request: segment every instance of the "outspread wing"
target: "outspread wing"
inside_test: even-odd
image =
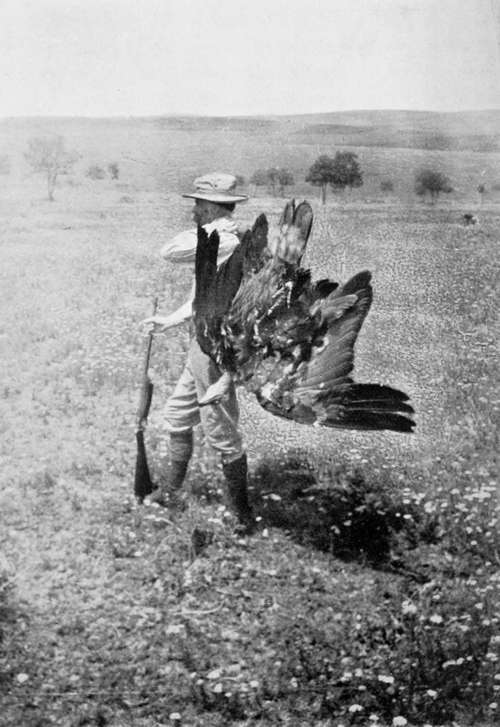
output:
[[[307,366],[306,373],[298,388],[298,392],[314,390],[320,386],[324,389],[341,384],[354,367],[354,345],[360,329],[372,303],[371,273],[365,271],[357,275],[340,288],[336,289],[325,299],[320,302],[319,309],[323,318],[327,324],[327,331],[320,349],[315,351]]]
[[[304,423],[340,428],[371,429],[388,429],[403,432],[411,431],[415,424],[409,416],[414,412],[409,404],[407,395],[393,388],[376,384],[356,384],[350,377],[354,364],[354,346],[358,333],[371,305],[372,295],[369,272],[362,272],[320,302],[319,309],[328,329],[312,350],[310,360],[299,365],[288,379],[278,379],[273,386],[264,387],[257,395],[262,406],[276,415]]]

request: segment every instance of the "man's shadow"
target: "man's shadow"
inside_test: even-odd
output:
[[[331,554],[338,558],[365,563],[377,568],[393,570],[394,562],[393,547],[398,536],[403,530],[408,546],[416,546],[418,542],[411,543],[413,536],[417,537],[417,533],[408,528],[403,505],[398,497],[392,500],[384,484],[375,480],[369,482],[365,475],[348,464],[325,467],[324,472],[318,472],[300,456],[292,456],[284,461],[266,460],[256,466],[250,479],[250,494],[256,514],[261,517],[261,527],[277,527],[286,531],[293,540]],[[412,513],[413,520],[417,514]]]

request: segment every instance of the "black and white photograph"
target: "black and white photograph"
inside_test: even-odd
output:
[[[17,727],[491,727],[500,724],[500,492],[498,485],[500,190],[500,0],[0,0],[0,408],[0,726]]]

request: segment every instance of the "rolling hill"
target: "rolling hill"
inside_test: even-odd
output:
[[[479,183],[484,183],[488,188],[500,182],[500,110],[443,113],[381,110],[341,112],[292,116],[248,117],[218,117],[168,116],[145,118],[9,118],[0,120],[0,155],[9,156],[12,176],[22,181],[29,172],[22,155],[31,137],[62,133],[69,148],[74,149],[81,155],[74,174],[81,180],[90,164],[105,166],[112,161],[119,162],[121,182],[132,190],[175,192],[192,182],[193,177],[209,169],[230,169],[248,179],[257,168],[273,166],[288,167],[294,174],[296,182],[295,195],[316,194],[304,181],[309,166],[320,153],[334,154],[337,149],[347,148],[358,153],[364,174],[364,185],[356,194],[356,199],[370,199],[380,194],[380,180],[390,178],[394,184],[396,198],[408,201],[413,193],[414,171],[424,165],[436,166],[451,177],[457,201],[471,200]]]

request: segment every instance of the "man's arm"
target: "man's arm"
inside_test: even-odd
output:
[[[159,254],[166,260],[178,263],[193,263],[195,260],[197,241],[197,229],[191,229],[178,234],[166,242],[162,247]]]
[[[177,263],[194,263],[196,258],[197,236],[197,229],[190,229],[179,234],[166,242],[162,247],[159,254],[166,260]],[[224,262],[231,254],[239,242],[237,235],[231,232],[223,231],[219,231],[219,241],[218,264]]]
[[[196,257],[197,235],[197,229],[191,229],[177,235],[164,244],[160,251],[161,256],[168,261],[179,263],[193,263]],[[194,282],[190,298],[175,311],[167,316],[156,315],[145,319],[141,323],[153,324],[155,333],[162,332],[181,324],[192,318],[193,312],[192,308],[194,299],[195,287]],[[230,232],[220,231],[219,236],[220,240],[218,258],[219,265],[230,256],[237,245],[239,241],[236,235]]]
[[[154,325],[153,333],[159,333],[181,324],[192,317],[192,310],[193,300],[189,299],[175,311],[167,316],[161,316],[157,315],[144,319],[141,323]]]

